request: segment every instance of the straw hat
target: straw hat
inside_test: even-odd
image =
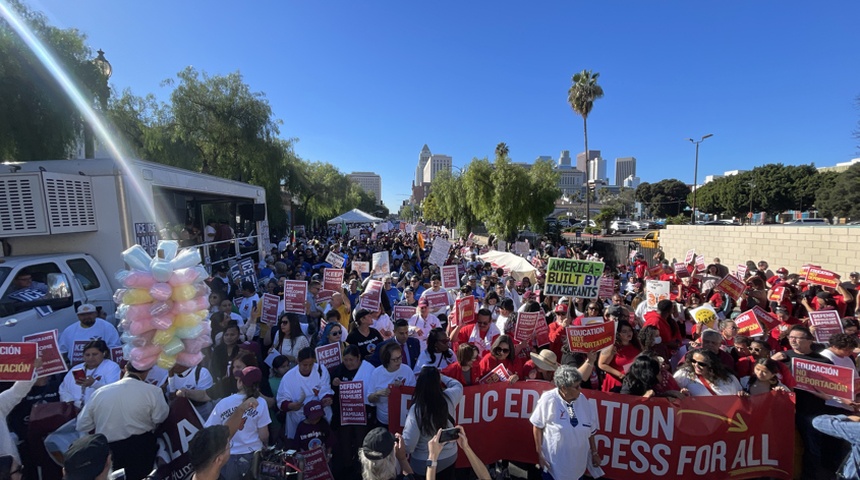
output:
[[[530,355],[532,360],[538,368],[543,370],[554,371],[559,367],[556,354],[552,351],[548,349],[544,349],[538,354],[531,352]]]

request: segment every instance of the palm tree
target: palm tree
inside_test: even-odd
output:
[[[583,118],[585,151],[586,161],[586,192],[589,191],[588,178],[589,157],[587,129],[587,118],[593,107],[593,102],[598,99],[604,96],[603,88],[596,83],[600,73],[593,73],[589,70],[584,70],[573,75],[572,80],[572,85],[569,90],[568,95],[568,101],[574,112]],[[590,195],[586,194],[586,226],[590,218]]]
[[[505,142],[501,142],[496,146],[495,150],[495,154],[497,159],[501,158],[505,158],[508,157],[509,152],[509,148],[506,144]]]

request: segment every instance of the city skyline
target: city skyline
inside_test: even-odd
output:
[[[566,102],[572,74],[587,68],[597,72],[606,96],[596,101],[588,120],[589,148],[602,150],[605,160],[635,155],[638,175],[644,183],[672,177],[693,184],[694,147],[685,139],[714,134],[699,150],[699,178],[729,170],[747,170],[766,163],[836,165],[858,157],[856,96],[860,65],[853,60],[858,2],[844,2],[826,6],[791,0],[774,5],[754,2],[712,5],[677,0],[656,4],[573,4],[561,1],[533,4],[512,1],[428,4],[265,2],[245,10],[224,2],[130,3],[92,0],[83,4],[54,0],[30,0],[28,6],[44,13],[53,26],[80,29],[93,51],[102,48],[113,67],[111,86],[114,94],[128,88],[137,95],[154,94],[159,101],[168,101],[171,87],[161,83],[190,65],[213,76],[239,71],[252,91],[264,93],[281,125],[281,137],[298,139],[294,151],[305,160],[330,162],[344,173],[371,170],[383,176],[382,198],[392,210],[407,196],[415,173],[415,152],[425,143],[453,158],[453,164],[461,168],[473,158],[493,157],[496,144],[506,142],[513,162],[531,162],[539,156],[583,151],[583,123]],[[591,31],[613,32],[583,46],[571,32],[571,18],[587,17]],[[815,101],[797,102],[798,79],[808,77],[815,71]],[[429,25],[446,35],[416,35],[416,24]]]

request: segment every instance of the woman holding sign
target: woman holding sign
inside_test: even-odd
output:
[[[610,348],[606,348],[601,351],[598,362],[598,367],[606,373],[601,389],[605,392],[616,391],[621,388],[622,382],[632,363],[642,350],[638,340],[630,323],[624,320],[619,320],[617,324],[615,344]]]
[[[684,364],[676,371],[674,377],[681,388],[681,392],[693,396],[711,396],[736,395],[743,392],[741,386],[737,378],[729,372],[717,355],[711,351],[699,348],[687,353]]]
[[[120,368],[116,363],[109,359],[109,350],[104,340],[92,340],[83,346],[83,354],[84,362],[73,367],[65,376],[59,389],[60,401],[65,402],[74,402],[76,407],[81,408],[90,398],[97,389],[120,380],[121,372]]]
[[[486,375],[499,365],[503,365],[510,375],[509,382],[514,383],[521,378],[524,363],[523,359],[517,356],[515,350],[511,337],[507,335],[500,335],[495,340],[490,350],[490,354],[483,357],[479,364],[479,370]]]

